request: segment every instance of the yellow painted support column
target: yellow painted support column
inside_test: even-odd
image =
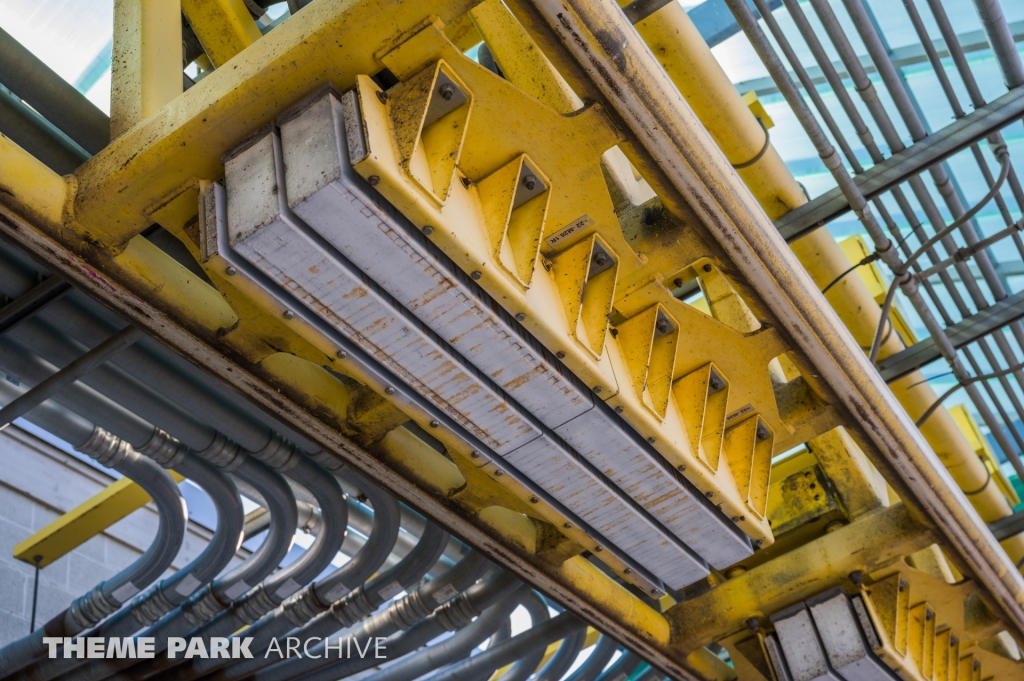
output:
[[[45,567],[150,502],[151,498],[139,485],[127,478],[121,478],[91,498],[56,519],[29,537],[15,545],[13,552],[14,557],[31,565],[35,564],[36,557],[40,558],[39,567]],[[183,477],[171,470],[172,476],[176,482],[181,482]]]
[[[219,67],[260,38],[262,34],[242,0],[180,0],[181,8],[209,58],[215,67]]]
[[[112,56],[110,120],[112,139],[154,113],[183,92],[182,36],[181,31],[181,5],[179,0],[114,0],[114,34]]]
[[[636,25],[636,29],[733,166],[748,163],[758,155],[768,141],[767,133],[741,98],[688,15],[678,3],[672,2]],[[806,202],[803,192],[769,141],[769,147],[754,164],[736,171],[773,220]]]
[[[757,156],[768,141],[769,146],[756,163],[737,172],[771,218],[775,219],[806,202],[803,192],[768,140],[766,134],[724,72],[683,8],[672,2],[635,26],[639,33],[731,163],[742,164]],[[982,518],[988,523],[1011,514],[1013,510],[947,411],[938,408],[920,430]],[[879,305],[858,276],[846,276],[825,295],[854,338],[863,346],[869,346],[881,315]],[[847,256],[826,229],[819,229],[791,245],[818,287],[822,289],[851,266]],[[889,385],[912,419],[918,419],[937,397],[920,372],[914,372]],[[1001,543],[1015,564],[1024,559],[1024,534]],[[883,359],[905,347],[897,334],[891,334],[878,355]]]

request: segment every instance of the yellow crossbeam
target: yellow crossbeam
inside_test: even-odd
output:
[[[261,33],[242,0],[181,0],[181,8],[214,66],[219,67],[260,38]]]
[[[15,558],[35,566],[38,556],[40,567],[45,567],[68,553],[151,501],[151,497],[137,484],[126,477],[116,481],[97,494],[56,519],[32,535],[15,545],[13,552]],[[185,479],[175,472],[169,471],[177,483]]]

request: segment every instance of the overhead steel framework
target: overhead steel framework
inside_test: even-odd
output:
[[[152,497],[160,513],[162,532],[136,564],[84,594],[45,627],[0,650],[0,679],[338,679],[370,670],[366,660],[175,660],[161,649],[153,661],[46,659],[42,636],[155,635],[253,636],[261,652],[283,636],[386,636],[398,661],[373,673],[374,680],[478,678],[562,680],[582,649],[594,650],[572,681],[679,678],[730,681],[1017,679],[1024,668],[1024,539],[1013,489],[969,411],[948,412],[919,370],[943,358],[1004,456],[1024,478],[1024,297],[1007,289],[991,247],[1008,244],[1024,259],[1024,197],[1003,132],[1024,116],[1024,66],[998,2],[975,0],[984,33],[963,44],[940,0],[926,0],[943,42],[932,38],[914,0],[903,3],[921,46],[895,54],[864,0],[705,2],[689,18],[675,2],[567,0],[320,0],[291,3],[284,19],[263,20],[266,2],[115,2],[115,6],[111,117],[96,112],[4,32],[0,39],[0,192],[0,368],[17,381],[0,383],[0,420],[24,417],[129,478],[23,542],[14,553],[43,566]],[[765,107],[734,89],[709,49],[742,29],[838,187],[807,198],[774,148]],[[159,583],[185,532],[175,482],[186,476],[218,502],[215,537],[197,560]],[[900,65],[930,63],[956,122],[930,132]],[[1008,92],[986,103],[965,54],[987,48],[997,61]],[[872,243],[850,258],[822,226],[852,210]],[[987,195],[967,200],[948,161],[969,155],[986,181]],[[316,534],[300,559],[278,568],[297,526]],[[918,342],[893,301],[899,289],[930,334]],[[237,568],[225,570],[240,540],[266,532],[266,541]],[[532,626],[514,637],[506,629],[511,611],[522,605]],[[985,231],[976,216],[991,202],[1003,224]],[[967,112],[950,80],[954,71],[975,110]],[[263,507],[242,518],[240,492]],[[772,11],[788,13],[796,32],[785,33]],[[177,52],[200,71],[185,82]],[[841,106],[829,109],[818,88],[826,84]],[[798,59],[798,38],[816,61]]]

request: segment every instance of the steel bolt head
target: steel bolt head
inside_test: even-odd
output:
[[[428,225],[427,225],[422,228],[422,230],[423,234],[428,235],[428,236],[432,234],[434,230],[432,226]]]
[[[429,424],[431,428],[435,428],[439,427],[439,422],[435,420],[431,420]]]
[[[618,406],[614,409],[616,413],[621,414],[624,412],[624,408],[622,406]]]
[[[376,96],[383,105],[388,101],[388,96],[387,92],[381,90],[376,92]]]
[[[567,521],[564,525],[565,530],[566,529],[570,529],[573,527],[572,523],[568,522]]]
[[[686,466],[684,465],[680,465],[676,468],[681,472],[685,472],[686,468]]]
[[[648,443],[653,444],[656,442],[656,438],[652,436],[647,438]]]
[[[378,185],[380,180],[379,176],[375,175],[371,175],[367,180],[370,185],[372,186],[376,186]]]
[[[559,359],[564,359],[566,355],[567,354],[563,351],[557,351],[555,356]]]
[[[593,389],[593,391],[597,394],[598,394],[602,392],[602,387],[600,386],[595,386]]]
[[[226,274],[229,276],[233,276],[237,274],[237,269],[233,266],[229,266],[226,270]]]
[[[476,451],[470,452],[470,456],[472,459],[476,459],[480,457],[480,453]]]
[[[659,320],[656,325],[658,333],[664,334],[669,332],[670,328],[668,322],[664,320]]]
[[[539,503],[539,498],[535,496],[533,496],[530,498],[530,502],[535,504],[538,503]]]
[[[632,574],[633,570],[632,569],[627,567],[627,568],[624,569],[624,573],[627,574]]]
[[[390,386],[386,386],[388,387],[385,387],[385,393],[388,395],[393,395],[395,392],[394,388]]]
[[[336,353],[338,358],[342,359],[346,359],[348,357],[348,353],[344,350],[340,350]]]
[[[494,474],[496,477],[500,477],[504,475],[504,473],[503,471],[499,469],[500,470],[496,470]]]
[[[603,266],[608,263],[608,258],[606,254],[602,252],[598,252],[594,257],[594,262],[599,266]]]
[[[709,264],[705,264],[702,269],[706,273],[710,273],[713,269],[711,265]]]
[[[294,318],[294,313],[290,310],[286,310],[283,312],[283,316],[286,320],[290,320]]]
[[[595,548],[595,552],[601,552],[604,550],[602,545],[596,545]]]
[[[526,175],[522,181],[527,190],[532,191],[536,186],[536,177],[532,175]]]
[[[714,496],[714,492],[713,491],[709,491],[705,493],[705,495],[707,498],[711,498]]]
[[[525,321],[526,317],[525,313],[520,312],[515,315],[515,319],[520,322]]]
[[[483,277],[482,276],[481,272],[477,271],[475,271],[471,273],[471,278],[474,280],[479,280]]]
[[[450,84],[445,84],[441,86],[439,91],[442,98],[446,101],[450,101],[454,94],[454,90]]]

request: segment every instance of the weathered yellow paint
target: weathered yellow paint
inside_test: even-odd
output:
[[[655,446],[701,490],[711,490],[722,507],[753,538],[770,545],[772,534],[760,514],[750,513],[738,489],[747,482],[734,480],[735,470],[725,465],[714,471],[698,465],[670,390],[672,380],[719,358],[730,385],[731,410],[760,413],[773,430],[787,434],[793,431],[779,419],[768,363],[787,350],[771,327],[749,335],[710,319],[675,298],[660,281],[665,270],[680,272],[697,262],[703,277],[705,259],[693,255],[707,250],[666,231],[656,242],[639,238],[626,242],[601,166],[602,153],[617,141],[602,111],[592,106],[567,118],[461,55],[432,24],[381,58],[391,71],[409,82],[438,67],[439,59],[459,77],[474,99],[457,165],[470,183],[453,182],[443,203],[404,167],[405,128],[394,125],[393,102],[402,102],[404,84],[393,88],[385,104],[375,95],[377,87],[367,77],[359,80],[360,103],[370,153],[354,164],[358,173],[378,180],[377,189],[416,224],[433,226],[430,238],[466,272],[481,271],[480,285],[508,308],[529,311],[522,323],[548,348],[565,354],[562,360],[588,385],[601,388],[600,395],[641,433],[658,433]],[[525,152],[534,168],[549,181],[543,231],[545,239],[584,216],[592,222],[564,245],[541,244],[542,258],[551,264],[536,268],[526,289],[524,271],[495,265],[496,235],[504,232],[488,220],[494,174]],[[611,319],[618,328],[602,340],[581,333],[574,305],[580,288],[565,285],[559,263],[570,247],[596,233],[616,261],[616,275],[630,287],[625,295],[617,295]],[[685,328],[690,342],[677,344],[667,337],[632,342],[629,320],[655,306],[674,321],[676,332]],[[635,252],[639,244],[652,255],[649,265]],[[605,326],[590,324],[595,336]],[[657,362],[652,365],[647,361],[655,349]],[[752,469],[744,465],[739,476],[748,475]],[[560,139],[558,146],[545,143],[547,139]],[[562,304],[566,294],[574,303]]]
[[[62,223],[65,199],[68,193],[69,186],[67,181],[21,148],[6,136],[0,135],[0,192],[27,218],[41,221],[49,225],[58,225]]]
[[[111,75],[111,100],[110,104],[111,138],[117,137],[140,121],[151,116],[183,92],[183,80],[181,58],[181,4],[176,0],[114,0],[114,30]]]
[[[969,445],[975,452],[984,464],[992,478],[1012,506],[1018,506],[1021,500],[1008,479],[1001,469],[999,461],[994,452],[965,405],[955,405],[947,409],[957,426],[967,439]]]
[[[874,572],[934,542],[929,532],[916,523],[901,503],[865,515],[859,520],[744,572],[695,597],[680,602],[665,613],[673,628],[673,642],[683,650],[691,650],[744,629],[748,618],[766,616],[847,580],[847,576],[854,571]]]
[[[750,162],[768,142],[769,147],[761,158],[750,166],[736,171],[772,219],[777,218],[807,201],[802,191],[785,166],[749,107],[739,95],[682,6],[677,3],[670,3],[636,25],[636,29],[723,152],[730,163],[737,165]],[[619,0],[621,5],[628,0]]]
[[[181,9],[187,18],[214,67],[220,67],[237,54],[261,38],[262,34],[247,9],[243,0],[181,0]]]
[[[825,473],[835,487],[840,501],[849,517],[853,519],[888,504],[887,484],[880,474],[863,452],[844,429],[840,427],[826,433],[811,440],[807,444]]]
[[[963,681],[974,678],[1012,679],[1024,675],[1024,662],[993,653],[983,643],[1000,634],[1002,625],[979,599],[977,586],[969,580],[954,585],[910,567],[899,561],[871,576],[872,580],[859,591],[882,645],[874,652],[906,681],[931,681],[939,679],[954,681],[957,669],[965,664],[975,675],[958,677]]]
[[[151,497],[137,484],[128,478],[121,478],[100,492],[54,520],[44,527],[14,546],[13,557],[35,566],[36,557],[40,558],[39,567],[45,567],[121,520],[151,501]],[[169,472],[176,482],[181,482],[184,478],[173,471]]]
[[[122,270],[124,276],[135,284],[137,292],[154,301],[161,301],[170,307],[190,310],[191,322],[198,327],[214,333],[223,333],[232,329],[238,322],[238,317],[218,292],[199,277],[171,258],[140,234],[128,242],[122,252],[114,257],[114,261]]]
[[[387,462],[409,476],[421,481],[436,493],[446,497],[466,485],[466,479],[461,475],[455,464],[404,427],[399,427],[389,432],[378,445],[377,451],[381,452]]]
[[[464,15],[478,0],[454,0],[440,4],[432,0],[384,0],[380,2],[355,2],[351,0],[318,0],[253,44],[230,69],[217,69],[180,96],[173,106],[166,107],[114,142],[75,171],[79,181],[74,212],[82,232],[114,249],[150,225],[146,213],[155,202],[192,178],[216,179],[224,173],[219,157],[248,135],[320,85],[329,82],[343,91],[352,88],[357,74],[376,74],[382,67],[374,55],[393,42],[395,36],[412,29],[431,13],[446,22]],[[180,38],[178,34],[174,62],[176,81],[181,88]],[[258,87],[239,86],[243,82],[259,83]],[[180,29],[180,16],[175,6],[175,20]],[[352,34],[358,26],[359,39]]]

